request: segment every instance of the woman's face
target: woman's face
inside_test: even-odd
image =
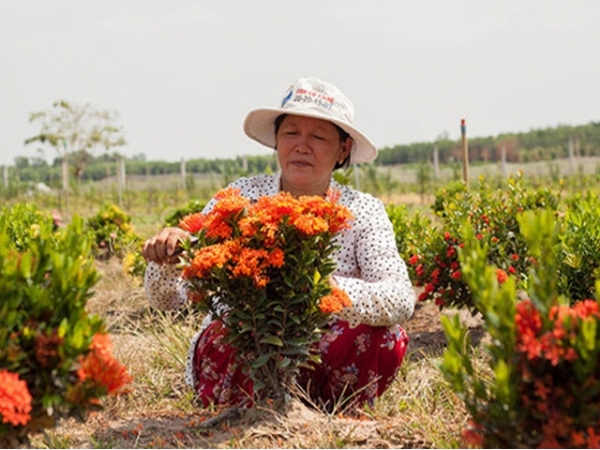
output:
[[[283,120],[276,134],[277,154],[282,173],[282,189],[294,195],[323,195],[328,188],[331,175],[336,163],[343,160],[349,155],[353,142],[350,138],[342,143],[337,127],[330,122],[325,120],[292,115],[287,115]]]

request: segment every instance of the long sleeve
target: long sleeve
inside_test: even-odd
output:
[[[405,322],[413,315],[415,300],[415,295],[405,263],[398,254],[392,225],[381,201],[369,195],[351,191],[349,206],[355,217],[352,227],[339,237],[341,247],[335,256],[338,263],[338,268],[334,278],[340,288],[346,291],[352,301],[352,307],[345,309],[338,315],[349,322],[352,327],[361,323],[376,326],[390,326]]]
[[[187,289],[181,277],[181,269],[173,264],[168,264],[160,265],[154,262],[149,262],[145,274],[144,285],[146,295],[150,304],[155,307],[162,310],[170,310],[179,308],[187,301]]]

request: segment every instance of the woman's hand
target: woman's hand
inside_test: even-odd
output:
[[[167,227],[154,236],[147,240],[144,244],[142,252],[144,258],[148,261],[152,261],[161,265],[166,263],[171,264],[179,263],[179,256],[181,248],[180,243],[189,237],[189,233],[179,228],[173,227]]]

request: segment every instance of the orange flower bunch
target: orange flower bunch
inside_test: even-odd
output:
[[[288,193],[282,192],[272,197],[263,196],[253,203],[239,194],[239,189],[227,188],[218,192],[215,197],[216,203],[212,211],[206,214],[196,213],[183,218],[179,226],[192,234],[202,234],[206,244],[195,250],[193,258],[184,268],[183,277],[189,279],[203,279],[210,275],[212,270],[225,269],[230,277],[252,277],[257,288],[265,288],[269,280],[268,273],[270,269],[280,269],[285,263],[284,245],[289,233],[294,233],[301,237],[308,237],[326,233],[333,235],[348,227],[351,214],[346,208],[336,203],[338,194],[331,192],[328,198],[306,196],[295,198]]]
[[[78,403],[84,402],[91,404],[98,404],[98,398],[91,395],[85,395],[86,389],[97,390],[99,395],[114,395],[119,393],[125,385],[132,381],[132,377],[127,373],[127,369],[116,360],[112,354],[112,344],[109,335],[105,334],[97,333],[93,337],[89,353],[80,357],[80,368],[76,371],[80,382],[69,395],[71,401]]]
[[[9,423],[15,426],[22,425],[26,425],[30,418],[31,407],[32,398],[28,389],[26,382],[20,379],[18,375],[3,369],[0,372],[0,415],[2,419],[2,423]]]
[[[332,313],[338,313],[345,307],[351,306],[351,301],[345,291],[341,289],[334,287],[332,290],[331,294],[322,297],[319,303],[319,307],[322,312],[327,314]]]
[[[543,327],[542,317],[530,300],[525,300],[517,304],[517,311],[516,322],[518,333],[517,347],[519,351],[523,352],[530,361],[539,358],[549,361],[554,367],[563,361],[574,361],[577,357],[576,350],[572,345],[577,339],[580,328],[597,321],[600,319],[600,313],[598,309],[598,303],[594,300],[586,300],[579,302],[572,306],[566,305],[553,305],[548,314],[548,318],[552,324],[550,330]]]
[[[516,305],[516,319],[518,371],[520,375],[519,391],[523,406],[532,411],[537,423],[532,426],[543,431],[540,448],[579,447],[598,448],[600,424],[597,413],[600,409],[600,397],[596,395],[600,365],[598,361],[598,339],[596,333],[600,320],[598,301],[585,300],[572,305],[552,305],[545,318],[530,300],[523,300]]]
[[[318,358],[312,344],[320,339],[323,327],[333,315],[352,304],[344,292],[331,286],[329,280],[336,267],[332,255],[336,248],[335,235],[349,227],[352,216],[349,210],[338,202],[339,193],[330,191],[326,197],[306,196],[296,198],[287,193],[282,192],[274,196],[263,196],[254,201],[244,198],[236,188],[226,188],[217,193],[210,212],[190,214],[181,220],[180,227],[191,234],[190,242],[184,243],[182,272],[189,285],[189,297],[197,307],[221,320],[227,332],[227,341],[237,349],[241,359],[249,368],[254,381],[255,394],[262,398],[285,397],[284,393],[292,384],[301,364]]]

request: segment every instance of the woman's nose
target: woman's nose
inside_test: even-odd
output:
[[[295,148],[300,150],[301,151],[308,151],[312,148],[310,146],[309,135],[304,133],[298,134],[298,138],[295,144]]]

